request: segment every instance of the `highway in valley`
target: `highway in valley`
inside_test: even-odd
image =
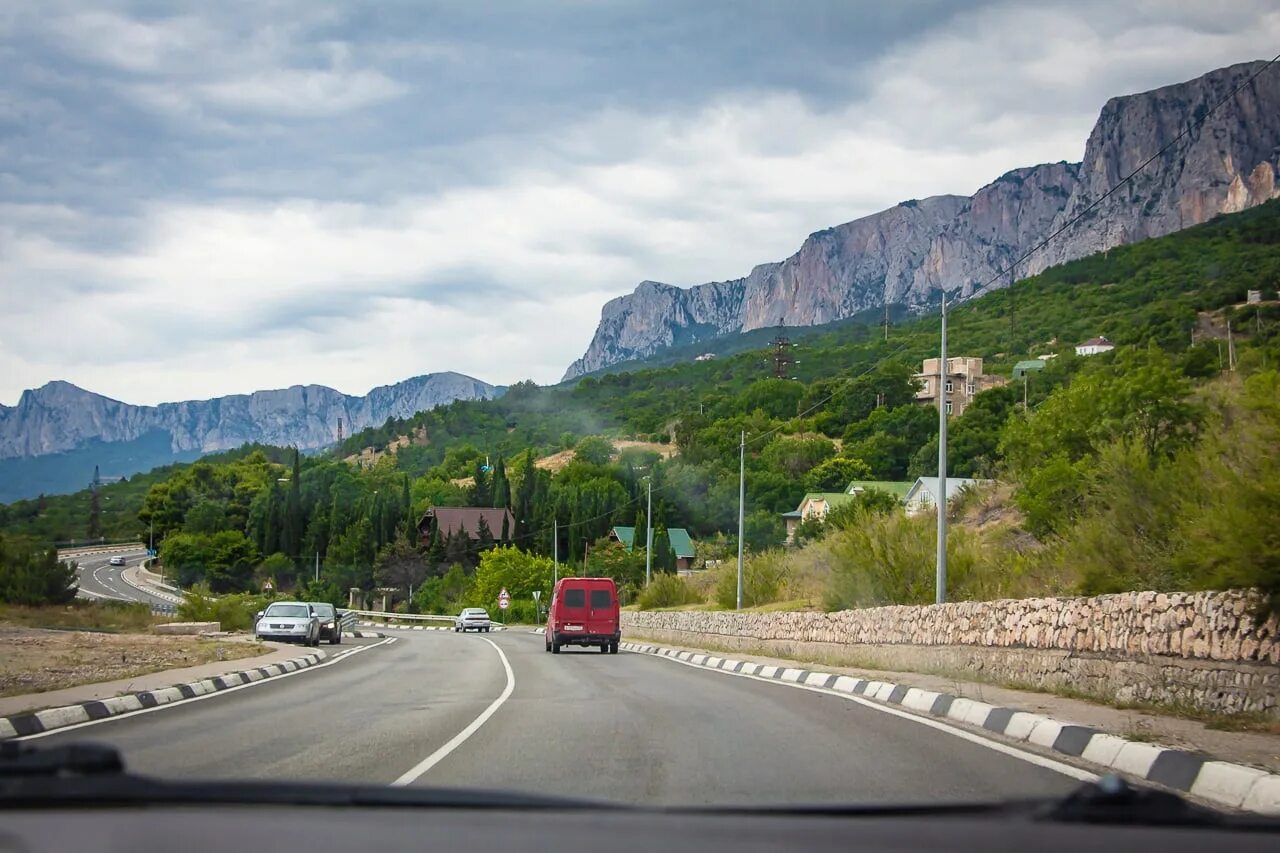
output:
[[[662,805],[933,802],[991,800],[1063,794],[1080,783],[1032,753],[996,751],[984,740],[828,693],[687,666],[675,661],[626,650],[615,656],[569,649],[559,655],[545,654],[543,638],[522,628],[484,635],[445,631],[389,632],[385,639],[348,639],[339,647],[324,647],[329,659],[321,666],[194,700],[40,736],[42,744],[90,740],[118,746],[130,770],[162,777],[288,779],[481,788]]]
[[[136,601],[167,610],[172,608],[180,599],[177,595],[153,588],[132,577],[146,555],[145,549],[125,545],[119,550],[108,550],[83,553],[70,548],[66,553],[60,552],[60,557],[78,563],[80,597],[99,600],[113,600]],[[124,556],[125,566],[112,566],[109,561],[112,556]]]

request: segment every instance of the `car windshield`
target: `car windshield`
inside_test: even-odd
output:
[[[264,615],[267,617],[275,617],[282,618],[286,617],[305,618],[309,616],[308,608],[304,605],[296,604],[275,604],[267,608]]]
[[[85,740],[120,747],[127,767],[153,778],[290,781],[561,795],[658,807],[970,803],[1060,796],[1107,774],[1230,812],[1280,811],[1280,59],[1280,3],[1027,0],[656,0],[477,2],[10,0],[0,14],[0,738],[58,747]],[[563,836],[568,850],[615,841]]]

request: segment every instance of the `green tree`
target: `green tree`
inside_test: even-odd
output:
[[[608,464],[612,459],[615,453],[613,443],[607,438],[600,436],[586,436],[578,440],[574,448],[574,459],[591,465],[601,466]]]
[[[746,516],[744,520],[744,533],[745,547],[753,552],[759,552],[781,545],[786,536],[785,525],[777,513],[762,509],[757,509]]]
[[[76,563],[58,561],[56,548],[40,544],[24,537],[6,537],[0,534],[0,602],[17,605],[32,606],[69,603],[75,598],[77,590]]]
[[[488,473],[485,469],[486,465],[484,461],[478,458],[474,462],[473,475],[473,485],[471,491],[471,506],[480,507],[492,506],[492,493]]]
[[[274,588],[279,591],[291,588],[296,581],[298,572],[294,562],[285,555],[280,553],[275,553],[264,558],[259,565],[255,573],[259,586],[265,581],[270,580]]]
[[[524,601],[530,599],[533,591],[537,590],[546,595],[550,592],[554,565],[550,559],[534,555],[513,546],[500,546],[481,554],[473,585],[468,595],[470,600],[477,606],[492,607],[496,604],[499,591],[505,587],[513,600]]]
[[[194,506],[187,512],[183,527],[183,532],[198,534],[211,534],[224,529],[226,522],[226,514],[222,504],[209,500],[202,500]]]
[[[799,479],[816,466],[834,457],[836,452],[834,444],[826,438],[805,438],[779,437],[770,442],[760,454],[760,459],[763,464],[791,479]]]
[[[392,587],[410,592],[420,586],[428,575],[429,567],[422,554],[406,539],[399,537],[382,548],[376,556],[374,564],[374,580],[379,587]]]
[[[838,456],[827,460],[813,467],[808,473],[805,479],[806,488],[811,491],[826,492],[843,491],[851,481],[870,478],[871,470],[862,460],[842,456]]]
[[[495,466],[493,482],[493,506],[500,508],[506,508],[510,506],[511,497],[504,459],[499,455]]]

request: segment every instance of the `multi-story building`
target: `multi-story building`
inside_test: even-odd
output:
[[[945,379],[945,399],[948,414],[961,415],[972,401],[975,395],[985,390],[1007,384],[1007,377],[983,374],[983,359],[979,357],[953,357],[947,359],[947,369]],[[922,371],[913,377],[922,387],[917,392],[915,398],[919,403],[936,407],[939,399],[940,365],[938,357],[923,360]]]

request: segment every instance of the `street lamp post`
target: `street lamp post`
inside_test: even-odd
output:
[[[651,476],[646,476],[647,490],[646,531],[646,586],[650,584],[651,577],[652,531]]]

